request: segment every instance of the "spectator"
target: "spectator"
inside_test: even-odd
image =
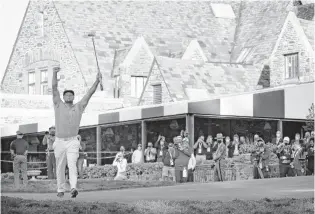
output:
[[[278,145],[283,142],[281,131],[277,131],[276,134],[276,138],[273,138],[271,143],[277,145]]]
[[[207,145],[204,141],[204,136],[202,136],[204,135],[200,136],[194,145],[194,149],[196,150],[196,163],[199,164],[201,163],[202,164],[205,162],[206,158],[206,153]]]
[[[213,142],[213,137],[210,135],[209,134],[206,141],[207,147],[206,156],[206,160],[212,160],[213,156],[212,158],[212,152],[211,150]]]
[[[164,155],[162,157],[163,166],[162,173],[162,179],[165,181],[169,179],[171,177],[174,182],[176,181],[175,170],[175,159],[177,158],[178,154],[175,150],[173,144],[174,143],[170,143],[168,147],[168,149],[163,150]]]
[[[49,132],[46,132],[42,142],[43,145],[47,145],[47,150],[46,148],[47,154],[46,159],[47,167],[47,171],[48,179],[56,179],[56,161],[54,151],[53,144],[55,140],[55,127],[53,126],[49,128]]]
[[[314,131],[311,131],[311,138],[315,138],[315,136]]]
[[[307,150],[307,175],[313,175],[314,173],[314,137],[311,137],[310,140],[310,144]]]
[[[28,181],[27,174],[27,157],[29,145],[28,142],[23,139],[23,133],[19,131],[16,132],[18,138],[11,142],[10,147],[10,151],[13,158],[13,162],[14,180],[15,188],[19,188],[20,186],[20,169],[22,174],[23,182],[23,186],[27,186]]]
[[[223,137],[222,133],[218,133],[216,137],[218,144],[218,148],[213,156],[213,160],[215,161],[214,176],[214,181],[223,181],[225,176],[224,165],[224,163],[223,162],[226,156],[226,146],[223,142],[224,137]]]
[[[238,156],[239,154],[239,148],[240,150],[239,145],[240,147],[239,137],[236,133],[233,138],[232,146],[234,147],[232,147],[233,151],[233,156]]]
[[[125,157],[124,158],[124,153],[119,153],[115,158],[113,164],[113,166],[117,166],[117,173],[114,179],[115,180],[126,180],[127,176],[126,178],[126,173],[127,161]]]
[[[286,176],[290,177],[294,174],[292,169],[290,165],[291,161],[291,155],[292,151],[291,150],[290,141],[289,137],[284,137],[283,142],[278,145],[277,148],[276,152],[277,156],[279,159],[279,167],[280,177],[286,177]]]
[[[246,140],[244,136],[241,136],[240,139],[240,144],[246,144]]]
[[[258,134],[255,134],[254,137],[254,144],[257,148],[259,144],[259,142],[258,142],[260,138]]]
[[[195,153],[192,153],[188,163],[188,175],[187,182],[193,182],[194,180],[193,174],[195,170],[196,164],[196,160],[194,154]]]
[[[231,143],[230,141],[230,137],[228,135],[225,139],[226,151],[226,157],[231,158],[233,157],[234,147]]]
[[[145,150],[146,162],[155,162],[156,156],[156,152],[157,154],[156,148],[154,148],[152,142],[150,142],[149,141],[148,146]]]
[[[80,135],[79,135],[77,136],[80,143],[79,155],[77,163],[77,165],[79,176],[81,179],[83,176],[83,167],[84,161],[86,157],[85,148],[86,150],[86,145],[84,141],[83,142]]]
[[[140,144],[138,144],[138,146],[137,150],[134,151],[132,155],[132,163],[136,164],[141,163],[142,159],[142,145]]]
[[[189,135],[187,129],[185,132],[184,130],[183,137],[183,141],[182,139],[183,143],[182,144],[188,147],[190,147],[189,140]]]
[[[295,140],[294,138],[291,142],[292,147],[294,144],[300,144],[299,140],[300,142],[301,138],[300,140],[300,134],[298,133],[295,134]]]
[[[164,150],[167,150],[167,143],[165,141],[165,137],[160,135],[159,134],[158,139],[155,144],[155,148],[157,149],[157,162],[162,162],[163,154],[164,154]]]
[[[130,151],[130,153],[128,153],[127,157],[126,160],[127,158],[127,163],[132,163],[132,157],[134,152],[134,148],[131,148]]]
[[[254,152],[253,152],[251,156],[251,160],[254,165],[253,170],[253,175],[254,179],[260,179],[267,178],[270,176],[268,175],[269,169],[269,161],[271,156],[270,152],[265,146],[264,140],[260,139],[258,141],[258,149]]]
[[[300,141],[295,141],[294,145],[293,146],[294,149],[293,154],[293,161],[291,162],[291,166],[293,169],[296,176],[302,176],[304,172],[304,170],[302,166],[301,161],[303,161],[303,153],[302,142]]]
[[[125,156],[125,148],[126,147],[122,146],[121,145],[120,150],[116,155],[116,159],[118,156],[118,155],[122,155]]]
[[[177,153],[178,151],[178,156],[176,160],[175,161],[175,168],[176,182],[183,182],[183,172],[184,168],[188,169],[188,164],[191,154],[194,151],[186,144],[189,142],[183,141],[183,140],[181,136],[179,136],[174,138],[174,143],[176,151]]]

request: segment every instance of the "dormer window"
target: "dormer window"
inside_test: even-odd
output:
[[[284,55],[285,59],[285,79],[295,79],[299,77],[299,68],[298,57],[298,53],[292,53],[294,54],[290,54]]]
[[[225,18],[234,19],[235,17],[234,11],[233,10],[230,4],[211,4],[212,10],[215,16],[215,17],[220,18]]]
[[[162,102],[162,89],[161,84],[154,84],[156,85],[152,85],[153,89],[153,104],[161,104]]]
[[[36,23],[35,28],[36,32],[38,37],[43,37],[44,35],[44,11],[38,11],[35,18]]]
[[[133,97],[140,98],[141,95],[144,87],[147,80],[147,77],[143,76],[131,76],[131,96]]]

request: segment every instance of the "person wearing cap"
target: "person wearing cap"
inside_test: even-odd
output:
[[[124,153],[119,153],[115,158],[113,162],[113,166],[117,166],[117,173],[114,179],[115,180],[126,180],[127,178],[126,174],[127,160]]]
[[[256,151],[251,154],[251,161],[254,165],[253,170],[253,178],[255,179],[259,179],[268,178],[269,176],[269,168],[270,152],[266,147],[264,141],[261,139],[259,139],[258,142],[258,147]]]
[[[56,135],[54,144],[53,144],[56,161],[56,165],[57,187],[58,197],[63,197],[66,190],[65,168],[67,164],[69,168],[69,178],[71,190],[71,197],[74,198],[78,195],[77,186],[77,162],[79,155],[80,142],[77,138],[81,121],[82,115],[90,99],[95,92],[102,77],[99,71],[97,74],[96,80],[85,96],[76,104],[73,103],[75,94],[73,90],[65,90],[63,93],[63,101],[61,100],[58,88],[57,74],[60,70],[59,66],[53,69],[52,86],[53,101],[55,116],[55,124],[56,130],[55,135]]]
[[[213,157],[214,162],[215,160],[214,175],[214,181],[224,181],[225,177],[224,165],[224,161],[226,156],[226,146],[223,141],[224,138],[222,133],[218,133],[215,139],[216,139],[218,144],[218,148],[214,154]]]
[[[21,172],[23,180],[23,185],[26,186],[28,182],[27,173],[27,157],[29,145],[27,141],[23,139],[23,133],[19,131],[16,132],[18,138],[11,142],[10,147],[10,151],[13,158],[13,163],[14,181],[15,187],[18,188],[20,187],[20,175],[19,171],[21,170]]]
[[[283,140],[283,142],[278,145],[277,148],[276,152],[277,156],[279,159],[279,167],[280,177],[290,177],[294,174],[292,169],[290,165],[291,161],[291,154],[292,152],[290,144],[290,138],[288,137],[284,137]]]
[[[154,149],[152,142],[150,142],[149,141],[148,146],[145,150],[146,163],[147,162],[155,162],[157,152],[155,147]]]
[[[49,132],[46,132],[42,142],[43,145],[47,145],[46,154],[47,171],[48,179],[56,179],[56,161],[54,153],[53,144],[55,140],[55,127],[53,126],[49,128]]]

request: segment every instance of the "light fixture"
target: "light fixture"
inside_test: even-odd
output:
[[[270,124],[268,123],[270,122],[266,122],[264,128],[264,130],[271,130],[272,128]]]
[[[113,128],[107,128],[105,132],[105,135],[108,136],[113,136],[114,134],[113,130],[111,129]]]
[[[170,128],[173,130],[177,130],[179,127],[177,120],[172,120],[172,122],[170,124]]]

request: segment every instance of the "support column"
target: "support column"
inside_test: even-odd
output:
[[[97,126],[96,129],[96,150],[97,166],[100,166],[101,164],[101,146],[102,142],[101,135],[101,126]]]
[[[144,152],[146,147],[147,139],[147,126],[146,121],[141,121],[141,134],[142,150],[142,155],[141,162],[144,163]]]
[[[186,114],[186,130],[188,131],[189,135],[189,142],[191,147],[193,147],[194,143],[194,115],[192,114]]]
[[[282,120],[278,120],[277,127],[277,131],[280,131],[281,132],[281,136],[284,137],[283,134],[283,121]]]

